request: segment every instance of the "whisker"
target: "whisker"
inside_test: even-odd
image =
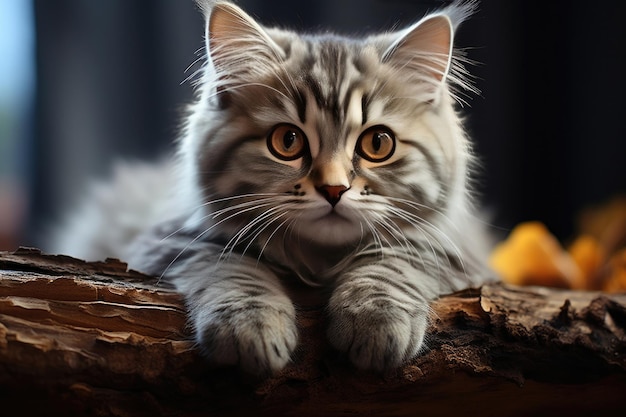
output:
[[[405,249],[406,253],[410,255],[414,255],[419,256],[424,266],[424,262],[422,258],[420,253],[415,246],[406,236],[402,229],[397,225],[390,219],[383,217],[381,220],[385,228],[394,238],[401,247]]]
[[[245,202],[230,206],[226,207],[226,208],[211,212],[209,215],[212,219],[216,219],[221,216],[230,212],[244,209],[249,210],[247,209],[261,208],[266,207],[272,205],[273,199],[261,199],[263,200]]]
[[[192,245],[211,231],[223,223],[234,218],[239,215],[246,213],[258,208],[257,206],[248,206],[214,223],[209,227],[200,233],[185,246],[174,258],[167,266],[161,274],[158,280],[162,279],[167,272],[171,267],[184,253]],[[225,200],[226,201],[242,197],[242,195],[238,196],[227,197],[218,200]],[[212,216],[212,212],[200,218],[204,220]],[[170,237],[184,229],[184,227],[168,235]],[[245,196],[255,195],[253,193]],[[270,204],[266,204],[260,207],[266,206]]]
[[[458,225],[454,222],[442,211],[424,204],[411,200],[401,198],[391,197],[386,196],[385,198],[390,201],[401,203],[406,205],[416,210],[420,211],[425,210],[430,211],[437,214],[443,218],[449,225],[458,230]]]
[[[157,282],[159,283],[172,266],[183,254],[190,246],[196,242],[201,238],[207,233],[209,232],[212,227],[207,229],[206,229],[189,242],[169,263],[162,273],[160,275]]]
[[[257,258],[257,263],[260,262],[262,255],[270,241],[273,237],[283,225],[289,221],[291,219],[285,219],[284,221],[280,223],[274,231],[270,234],[262,248],[260,250],[259,254]],[[286,212],[281,214],[275,218],[270,222],[267,224],[266,228],[272,223],[279,219],[284,215],[288,213]]]
[[[397,257],[395,250],[395,246],[387,239],[386,234],[390,235],[402,246],[398,238],[393,231],[390,230],[384,219],[381,215],[381,217],[375,220],[374,219],[375,224],[379,225],[388,233],[382,233],[381,235],[386,244],[386,247],[391,250],[392,257]]]
[[[283,194],[275,193],[251,193],[249,194],[237,195],[206,201],[198,206],[193,210],[199,210],[209,205],[238,199],[256,197],[274,197],[283,196]],[[234,210],[236,206],[230,206],[223,209],[208,213],[201,217],[199,220],[203,221],[211,217],[214,218],[218,217],[217,212],[220,216],[222,211],[226,212]],[[186,228],[188,226],[182,226],[161,239],[162,242],[172,237]],[[253,200],[239,204],[248,204],[253,205],[259,202],[263,202],[263,203],[271,201],[271,199],[266,199]]]
[[[233,252],[235,248],[239,243],[241,241],[245,240],[251,229],[255,228],[258,224],[263,222],[275,212],[281,209],[277,207],[272,207],[257,216],[238,231],[227,243],[224,247],[220,259],[224,256],[229,257]],[[243,256],[247,250],[254,241],[258,234],[251,238],[248,244],[241,255]],[[228,249],[228,255],[225,254]],[[255,231],[259,229],[256,227]]]
[[[436,235],[440,236],[448,244],[449,244],[456,257],[459,261],[464,273],[466,273],[466,268],[464,262],[462,253],[458,246],[440,229],[431,223],[421,217],[395,206],[389,206],[390,211],[400,218],[412,225],[426,237],[431,237],[425,241],[430,245],[436,260],[440,257],[436,256],[436,252],[430,241],[432,239],[436,242],[443,253],[447,254],[448,252],[443,244]],[[434,234],[425,229],[425,227],[433,231],[435,234]],[[452,267],[450,259],[447,259],[450,267]]]
[[[383,259],[384,253],[384,246],[379,232],[374,223],[373,223],[368,219],[364,217],[363,219],[371,233],[375,250],[379,255],[379,259]],[[366,250],[367,246],[363,249]]]
[[[238,199],[248,198],[255,197],[270,197],[285,196],[281,193],[249,193],[247,194],[242,194],[231,196],[219,198],[220,199],[209,200],[203,203],[200,207],[208,206],[209,205],[219,203],[226,202]]]
[[[394,232],[394,237],[403,248],[406,248],[406,254],[410,256],[413,255],[418,259],[422,266],[422,268],[427,269],[428,267],[424,258],[421,252],[415,246],[406,236],[402,229],[392,221],[389,218],[387,221],[389,227],[395,231],[402,236],[402,238],[406,243],[403,244],[399,239]],[[432,246],[427,240],[428,244]],[[434,249],[433,252],[434,255]]]

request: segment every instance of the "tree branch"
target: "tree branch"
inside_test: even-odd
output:
[[[358,371],[326,344],[324,305],[294,290],[299,307],[300,346],[292,364],[272,378],[259,381],[230,369],[211,369],[196,350],[187,327],[183,301],[167,284],[129,270],[119,261],[88,263],[67,257],[46,255],[34,249],[21,249],[14,253],[0,253],[0,414],[41,415],[283,415],[306,416],[337,415],[395,415],[399,416],[464,414],[509,415],[585,415],[626,410],[626,294],[608,294],[498,284],[446,296],[435,304],[427,351],[397,371],[382,376]]]

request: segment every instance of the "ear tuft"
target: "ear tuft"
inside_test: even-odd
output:
[[[453,27],[450,18],[444,14],[435,14],[427,17],[400,33],[399,37],[387,50],[383,55],[383,61],[403,67],[422,72],[430,78],[438,83],[444,80],[448,73],[452,57],[453,37]]]
[[[232,3],[223,1],[205,1],[199,4],[205,15],[207,21],[206,32],[206,44],[208,55],[219,80],[218,90],[227,90],[231,87],[266,73],[282,60],[283,52],[262,26],[240,8]]]

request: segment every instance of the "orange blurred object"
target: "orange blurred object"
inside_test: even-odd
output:
[[[597,239],[589,235],[580,235],[569,248],[569,253],[579,269],[580,273],[577,280],[572,282],[572,289],[591,290],[602,290],[601,273],[602,266],[606,263],[607,256],[606,251]]]
[[[570,255],[565,252],[557,240],[541,222],[528,222],[520,224],[514,228],[507,240],[497,246],[492,253],[490,261],[491,266],[507,282],[518,285],[541,285],[565,288],[570,288],[573,282],[581,281],[581,271]]]
[[[622,292],[626,291],[626,248],[624,248],[611,257],[608,267],[608,276],[605,281],[602,289],[607,292]]]
[[[578,225],[580,233],[566,251],[558,241],[541,222],[530,222],[522,223],[515,227],[507,239],[494,248],[489,263],[504,281],[518,285],[538,285],[585,290],[612,292],[626,292],[626,196],[619,196],[605,204],[585,210],[580,216]]]

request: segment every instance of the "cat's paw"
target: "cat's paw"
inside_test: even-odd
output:
[[[295,310],[291,304],[273,305],[256,302],[251,302],[244,306],[238,305],[226,306],[222,308],[197,312],[195,316],[196,338],[210,361],[219,366],[238,366],[246,372],[257,375],[267,375],[281,370],[290,360],[297,343],[297,330],[295,318]]]
[[[355,305],[351,305],[331,303],[330,308],[331,318],[328,334],[331,344],[338,350],[346,353],[353,364],[358,368],[365,370],[384,371],[398,367],[404,362],[416,356],[422,346],[428,323],[427,315],[423,313],[418,313],[394,304],[378,300]]]

